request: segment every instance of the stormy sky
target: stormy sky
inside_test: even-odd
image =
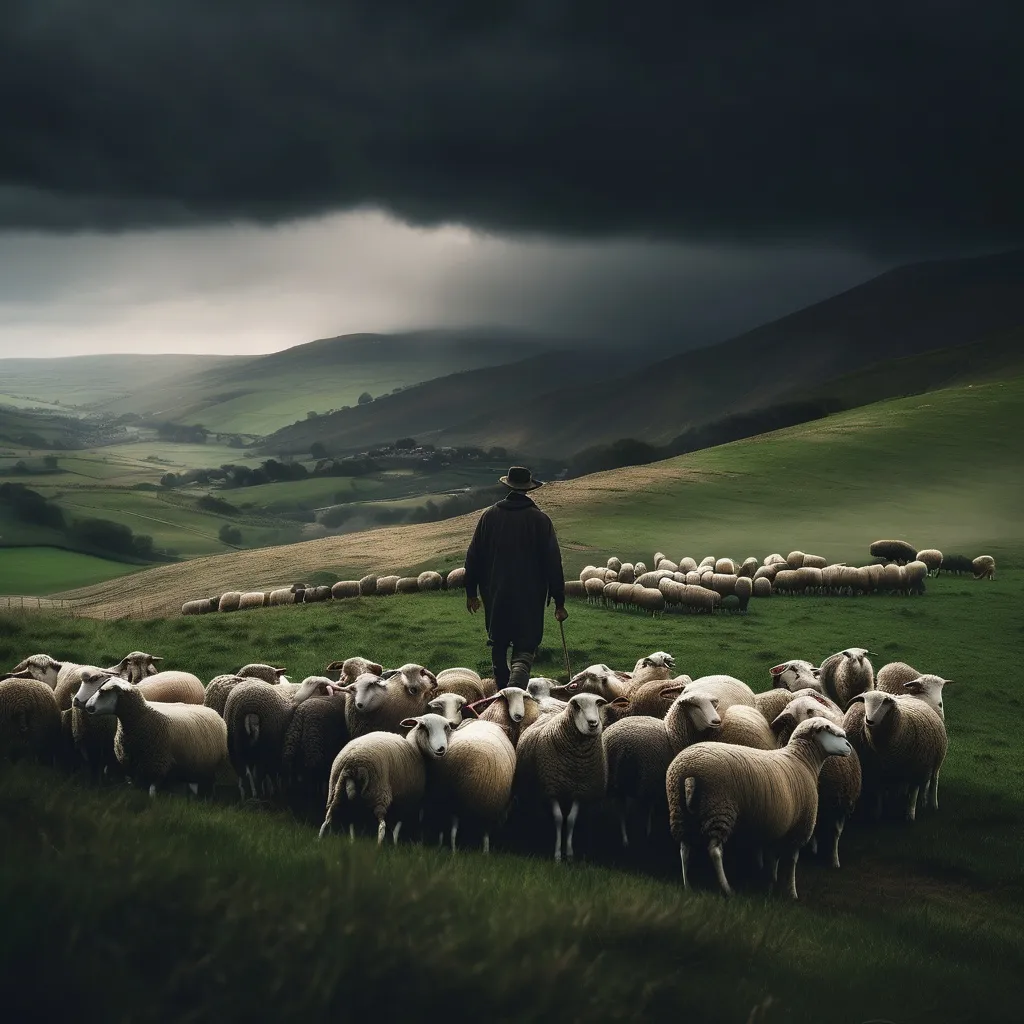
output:
[[[1023,241],[1024,6],[1015,0],[879,0],[839,5],[801,0],[729,4],[593,0],[354,0],[7,0],[0,13],[0,355],[111,351],[263,351],[335,333],[453,324],[499,324],[616,340],[706,343],[829,294],[904,260],[1005,248]]]

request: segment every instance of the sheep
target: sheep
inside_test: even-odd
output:
[[[786,558],[779,553],[772,553],[765,558],[764,563],[765,566],[778,565],[780,566],[788,564]]]
[[[253,798],[257,797],[258,789],[271,788],[281,774],[281,755],[285,733],[295,708],[312,695],[327,695],[330,682],[326,677],[312,676],[307,678],[290,694],[282,687],[269,684],[259,679],[247,678],[232,688],[226,700],[223,716],[227,726],[227,740],[229,757],[239,779],[239,788],[244,800],[245,793],[243,779],[248,778]]]
[[[442,589],[443,580],[440,574],[435,571],[428,571],[421,572],[417,579],[418,590],[423,592],[438,591]]]
[[[606,563],[607,568],[617,573],[622,567],[622,563],[620,559],[615,556],[611,556]]]
[[[902,579],[899,566],[893,563],[884,566],[881,584],[879,589],[891,592],[895,592],[901,589],[902,583]]]
[[[928,568],[926,564],[919,560],[909,562],[904,569],[903,581],[905,594],[919,595],[925,593],[925,579],[928,574]]]
[[[550,805],[555,826],[555,861],[562,860],[563,820],[565,824],[565,858],[573,860],[573,833],[581,804],[604,798],[607,782],[607,765],[601,736],[602,720],[600,709],[606,700],[594,694],[584,693],[573,696],[563,711],[543,717],[521,735],[516,751],[515,787],[525,795],[544,798]],[[566,804],[569,808],[564,820],[562,807]]]
[[[934,709],[925,702],[913,696],[895,696],[875,689],[853,696],[851,703],[864,703],[864,738],[868,749],[877,756],[881,787],[908,785],[907,820],[915,821],[918,796],[922,787],[924,801],[938,810],[938,777],[948,744],[944,723]]]
[[[663,719],[640,715],[623,718],[609,725],[603,735],[608,769],[608,796],[618,805],[623,848],[628,846],[627,813],[632,804],[646,810],[649,827],[655,813],[661,808],[663,818],[667,812],[664,802],[666,771],[672,759],[680,750],[711,735],[722,726],[718,710],[718,699],[703,693],[679,693],[677,687],[663,687],[661,693],[670,703]]]
[[[348,825],[350,838],[354,839],[355,820],[360,809],[371,813],[377,822],[377,845],[382,846],[389,819],[392,823],[392,836],[396,845],[402,822],[418,814],[424,795],[426,778],[425,760],[445,757],[452,731],[451,724],[440,715],[424,714],[403,719],[399,726],[409,731],[403,736],[387,732],[374,732],[355,738],[340,751],[332,764],[325,818],[319,832],[320,840],[331,830],[335,815],[339,813]]]
[[[162,661],[162,658],[139,651],[132,651],[108,671],[137,685],[144,679],[150,678],[158,674],[157,663]],[[171,699],[177,700],[185,698],[175,697]],[[190,675],[190,679],[196,678]]]
[[[177,703],[149,703],[140,688],[120,679],[110,679],[102,684],[86,703],[85,712],[90,716],[112,715],[117,717],[115,753],[119,765],[135,784],[148,788],[151,798],[158,788],[171,781],[184,781],[197,791],[211,792],[217,772],[227,758],[227,730],[224,720],[213,710],[200,705]]]
[[[224,674],[214,677],[206,687],[203,705],[211,708],[223,717],[226,701],[232,689],[239,683],[244,681],[245,677],[237,674]]]
[[[236,674],[247,678],[261,680],[272,685],[279,683],[287,683],[286,668],[278,667],[263,663],[249,663],[240,668]]]
[[[860,797],[862,784],[860,759],[857,755],[843,758],[828,758],[823,765],[818,779],[818,803],[814,832],[811,842],[811,853],[817,853],[818,837],[831,832],[831,867],[840,868],[839,842],[847,820],[852,814]],[[839,727],[843,726],[843,715],[825,706],[819,696],[812,694],[796,697],[773,722],[771,727],[779,747],[787,744],[793,731],[801,722],[814,717],[826,719]]]
[[[733,677],[721,673],[698,678],[697,680],[690,681],[687,677],[683,677],[684,682],[673,683],[674,688],[690,694],[698,693],[717,699],[719,712],[723,713],[730,707],[736,704],[755,707],[754,692],[743,682]]]
[[[689,888],[688,869],[691,847],[699,839],[705,840],[721,888],[726,897],[732,893],[723,868],[722,851],[734,831],[743,830],[767,847],[773,859],[773,879],[781,856],[789,863],[788,893],[796,900],[796,866],[800,849],[809,841],[816,821],[818,778],[823,762],[830,756],[848,757],[853,750],[842,729],[823,718],[814,718],[797,725],[784,749],[760,750],[719,743],[698,743],[683,750],[672,760],[665,779],[672,837],[679,843],[684,888]]]
[[[470,709],[482,719],[499,725],[509,738],[513,746],[517,747],[522,734],[537,722],[540,716],[540,698],[535,697],[526,690],[516,687],[505,687]]]
[[[205,614],[216,610],[219,603],[219,597],[197,599],[184,602],[181,607],[181,613],[183,616]]]
[[[639,687],[645,683],[653,680],[670,679],[675,665],[674,657],[666,651],[657,651],[638,659],[628,679],[631,688]]]
[[[26,672],[33,678],[47,685],[51,690],[55,692],[62,663],[46,654],[37,654],[27,657],[20,662],[8,673],[9,677],[17,677],[21,674]]]
[[[827,559],[822,556],[809,554],[805,554],[801,568],[811,568],[824,569],[827,565]]]
[[[767,563],[760,566],[754,570],[753,578],[755,582],[759,579],[765,578],[771,583],[780,570],[780,563]],[[783,567],[786,563],[781,563]]]
[[[377,583],[377,594],[381,596],[387,596],[394,595],[397,591],[397,585],[400,579],[398,575],[386,575],[388,576],[379,577]]]
[[[975,579],[984,579],[995,580],[995,561],[993,557],[989,555],[982,555],[975,558],[972,562],[973,573]]]
[[[760,566],[759,560],[752,556],[745,559],[737,570],[737,575],[743,577],[752,578]]]
[[[715,572],[711,578],[711,587],[716,593],[720,594],[723,598],[734,594],[737,580],[736,574],[723,574]]]
[[[374,596],[377,592],[378,577],[372,574],[368,574],[360,579],[358,582],[359,596]]]
[[[902,540],[878,540],[871,543],[869,551],[872,557],[887,562],[903,565],[917,558],[917,550],[907,542]]]
[[[777,572],[773,582],[773,591],[779,593],[794,593],[798,591],[800,584],[800,576],[798,571],[793,569],[785,569]]]
[[[943,557],[942,552],[936,549],[923,549],[917,552],[917,560],[924,562],[928,569],[929,575],[937,575],[942,565]]]
[[[755,707],[763,716],[768,723],[772,722],[794,698],[794,694],[785,688],[774,688],[767,691],[755,694]]]
[[[448,573],[445,580],[447,589],[453,590],[456,589],[463,589],[465,586],[465,567],[457,567]]]
[[[241,603],[242,593],[238,591],[230,591],[222,594],[218,600],[218,612],[230,612],[238,610]]]
[[[599,578],[592,577],[585,581],[583,585],[586,596],[589,603],[595,603],[603,597],[606,584]]]
[[[752,596],[760,599],[770,597],[772,593],[772,588],[770,580],[762,578],[752,580]]]
[[[633,598],[633,602],[644,611],[649,612],[653,615],[660,611],[663,611],[666,605],[665,599],[660,590],[646,587],[634,588]]]
[[[623,563],[618,571],[618,582],[625,584],[631,584],[635,582],[636,573],[634,563]]]
[[[697,566],[696,560],[689,556],[686,556],[679,560],[678,567],[680,572],[688,572],[696,570]]]
[[[813,592],[818,590],[822,587],[823,581],[822,569],[804,565],[796,570],[797,576],[797,588],[798,592],[805,593]]]
[[[272,607],[290,605],[296,603],[296,595],[294,590],[287,588],[279,588],[274,590],[270,591],[267,605]]]
[[[672,578],[672,572],[665,570],[653,570],[636,577],[635,584],[641,587],[649,589],[656,589],[663,578]]]
[[[565,583],[565,595],[569,598],[580,598],[586,596],[584,584],[577,580],[567,580]]]
[[[777,745],[773,732],[763,713],[756,707],[749,707],[745,705],[735,704],[726,709],[721,718],[721,727],[713,737],[716,741],[765,750],[775,749]]]
[[[876,678],[876,690],[899,695],[909,694],[925,701],[944,721],[944,712],[942,692],[944,686],[953,682],[933,674],[922,674],[904,662],[894,662],[883,666]]]
[[[42,764],[52,764],[61,752],[61,715],[56,702],[53,689],[45,682],[39,680],[26,669],[0,679],[0,760],[16,761],[23,757],[30,757]]]
[[[396,593],[405,594],[418,593],[420,589],[418,577],[401,577],[396,584]]]
[[[265,603],[265,594],[261,591],[251,591],[242,593],[239,601],[238,610],[245,610],[255,608],[263,607]]]
[[[489,853],[491,831],[504,823],[510,803],[516,763],[515,749],[505,733],[496,723],[475,720],[466,722],[452,733],[446,756],[430,765],[431,811],[442,818],[449,829],[451,852],[455,852],[459,826],[467,821],[482,829],[483,853]]]
[[[331,768],[336,756],[349,740],[345,716],[346,694],[332,693],[327,696],[314,696],[295,707],[284,734],[281,750],[281,776],[293,808],[308,811],[315,809],[319,813],[325,805]]]
[[[965,555],[959,554],[951,554],[949,555],[944,555],[941,566],[941,570],[957,575],[974,572],[973,561]]]
[[[638,578],[648,571],[646,564],[641,561],[637,561],[634,565],[634,575]]]
[[[821,663],[819,677],[821,691],[845,711],[851,701],[856,695],[874,689],[874,672],[869,657],[873,656],[870,651],[860,648],[850,648],[832,655]]]
[[[705,568],[709,568],[713,571],[717,560],[716,556],[709,555],[704,557],[698,565],[698,570],[701,570]]]
[[[657,570],[675,572],[678,570],[678,564],[667,558],[663,558],[655,563],[655,567]]]
[[[805,688],[810,688],[821,691],[821,684],[819,678],[820,670],[808,661],[797,659],[792,659],[769,668],[773,688],[782,688],[790,691],[794,691]]]
[[[736,575],[736,569],[735,562],[730,558],[724,557],[716,560],[713,571],[717,574]]]
[[[785,560],[790,569],[795,570],[802,568],[804,564],[805,555],[803,551],[795,550],[789,553]]]
[[[464,667],[456,667],[443,670],[436,676],[436,684],[438,692],[448,692],[462,695],[468,703],[482,700],[485,696],[480,675],[475,670]]]
[[[442,691],[426,703],[428,713],[440,714],[448,720],[455,729],[463,722],[462,708],[467,702],[466,698],[460,693],[448,691]]]
[[[535,700],[552,697],[552,691],[560,685],[556,680],[546,677],[531,677],[528,683],[527,691]]]
[[[400,730],[402,721],[423,713],[426,702],[435,695],[436,678],[420,666],[409,665],[380,676],[366,671],[352,683],[340,688],[346,695],[346,723],[350,736],[355,738],[374,731],[396,732]]]
[[[337,600],[358,597],[362,592],[360,583],[357,581],[339,581],[332,585],[331,592],[332,599]]]
[[[355,682],[358,677],[366,672],[379,676],[383,674],[384,670],[382,665],[356,655],[343,661],[332,661],[325,667],[325,672],[339,671],[339,682],[334,689],[339,689],[344,685]]]

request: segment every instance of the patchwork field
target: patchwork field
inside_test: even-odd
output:
[[[51,594],[57,587],[67,587],[72,579],[79,585],[88,585],[138,571],[138,566],[53,547],[26,547],[0,548],[0,594],[35,595]]]

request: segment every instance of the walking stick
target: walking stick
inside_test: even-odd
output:
[[[564,630],[564,622],[559,622],[565,665],[567,674],[570,679],[572,678],[572,673],[566,642]]]

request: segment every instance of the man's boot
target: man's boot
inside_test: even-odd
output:
[[[531,673],[534,656],[532,652],[514,651],[512,657],[509,685],[523,689],[527,689]]]

